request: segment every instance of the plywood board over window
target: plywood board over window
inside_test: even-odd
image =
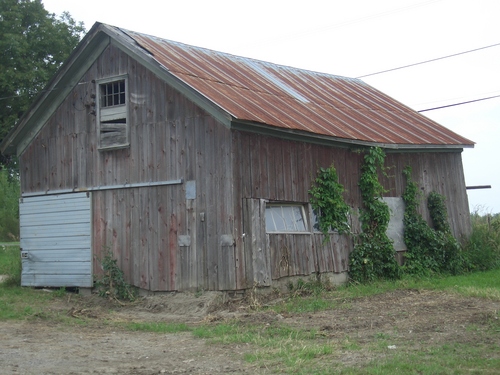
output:
[[[406,251],[407,249],[406,245],[404,241],[404,222],[405,204],[402,197],[383,197],[382,200],[388,205],[390,213],[390,220],[388,225],[387,234],[388,236],[393,242],[394,249],[397,251]]]
[[[116,76],[97,81],[97,96],[98,129],[99,149],[113,149],[127,147],[129,146],[128,102],[128,87],[127,76]]]

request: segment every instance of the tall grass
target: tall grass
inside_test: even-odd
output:
[[[471,270],[476,271],[482,271],[500,268],[500,214],[480,216],[477,212],[471,215],[472,227],[472,233],[465,247],[465,254],[469,263]]]
[[[20,256],[19,247],[16,243],[12,245],[0,245],[0,275],[3,275],[7,279],[2,283],[7,286],[13,286],[20,285],[21,281],[21,260]]]
[[[8,171],[4,169],[0,171],[0,242],[5,241],[17,241],[19,238],[19,207],[18,202],[20,195],[19,179],[9,179]]]
[[[0,284],[0,320],[17,320],[35,316],[38,317],[47,317],[46,308],[47,304],[52,300],[54,294],[44,292],[30,288],[24,288],[20,286],[21,276],[21,261],[19,251],[19,247],[16,243],[15,245],[0,245],[0,275],[7,278]]]

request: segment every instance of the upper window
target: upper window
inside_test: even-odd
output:
[[[121,105],[125,105],[125,86],[125,79],[107,83],[100,84],[100,98],[101,108]]]
[[[98,98],[97,102],[99,106],[98,111],[98,127],[99,149],[111,149],[129,147],[128,103],[128,97],[127,78],[123,76],[108,79],[101,80],[97,82],[98,86]]]
[[[275,204],[267,204],[265,210],[266,232],[307,232],[307,227],[305,219],[305,214],[304,207],[300,205],[285,204],[281,205]]]

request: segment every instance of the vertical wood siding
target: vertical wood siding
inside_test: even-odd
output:
[[[144,67],[111,45],[89,70],[22,155],[22,191],[26,193],[67,189],[84,189],[114,185],[183,179],[183,184],[176,185],[97,191],[93,194],[93,243],[94,273],[102,272],[99,261],[107,248],[112,250],[127,278],[134,286],[154,291],[207,289],[222,290],[235,289],[236,278],[235,263],[242,261],[235,258],[235,245],[228,239],[233,238],[234,217],[232,203],[231,131],[160,80]],[[130,147],[109,151],[97,150],[96,118],[92,113],[92,95],[97,94],[94,80],[128,74],[130,141]],[[186,199],[186,181],[194,181],[196,193],[195,199]]]
[[[344,198],[352,210],[351,225],[353,232],[360,233],[359,217],[357,213],[362,205],[358,183],[363,154],[356,150],[285,140],[257,134],[235,131],[233,140],[234,148],[235,192],[236,222],[240,222],[239,212],[245,212],[244,202],[250,199],[301,203],[307,205],[309,201],[308,191],[312,185],[319,167],[328,168],[333,162],[339,177],[339,181],[345,188]],[[380,174],[380,180],[386,189],[385,196],[401,197],[406,185],[402,172],[406,166],[412,166],[412,178],[418,185],[425,197],[433,190],[447,197],[447,207],[453,232],[456,237],[467,236],[470,230],[469,212],[460,152],[427,153],[388,153],[386,159],[387,175]],[[317,272],[343,272],[348,270],[348,257],[353,248],[353,240],[345,235],[332,235],[329,241],[324,241],[324,237],[321,233],[311,232],[311,234],[266,234],[266,242],[268,247],[272,279],[290,276],[310,275]],[[238,286],[243,288],[251,286],[251,274],[255,275],[253,281],[259,281],[258,270],[252,269]],[[247,259],[251,257],[247,243],[237,242],[236,253],[240,256],[246,253]],[[421,201],[420,210],[425,219],[430,220],[425,201]],[[247,234],[248,228],[240,226],[236,231]],[[245,216],[243,222],[250,220]],[[245,267],[250,267],[248,260]]]
[[[133,285],[153,291],[192,290],[232,290],[252,287],[254,282],[272,286],[272,280],[287,276],[308,275],[317,272],[345,272],[348,268],[348,255],[352,248],[352,238],[337,235],[325,243],[322,234],[265,234],[262,206],[267,201],[297,202],[308,205],[308,193],[319,167],[328,167],[333,163],[346,190],[345,200],[353,209],[353,230],[360,232],[356,213],[361,203],[358,182],[363,155],[355,150],[281,139],[228,129],[133,59],[111,44],[87,72],[20,157],[21,187],[24,193],[76,189],[183,179],[182,185],[176,185],[97,191],[92,196],[94,273],[100,273],[99,259],[107,248],[112,250],[127,278]],[[387,154],[388,177],[380,176],[389,196],[401,196],[404,189],[403,168],[409,164],[413,169],[413,177],[426,195],[433,189],[446,196],[451,227],[456,236],[467,235],[470,227],[466,192],[460,153],[391,153]],[[128,76],[130,147],[102,152],[97,147],[96,121],[92,103],[96,90],[95,80],[126,74]],[[186,196],[186,181],[194,182],[195,198]],[[428,211],[423,203],[420,210],[428,219]]]

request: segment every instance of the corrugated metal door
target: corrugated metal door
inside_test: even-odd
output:
[[[22,262],[22,275],[21,282],[22,286],[73,287],[92,287],[91,220],[90,196],[85,193],[73,193],[48,196],[22,198],[20,202],[20,242]]]

